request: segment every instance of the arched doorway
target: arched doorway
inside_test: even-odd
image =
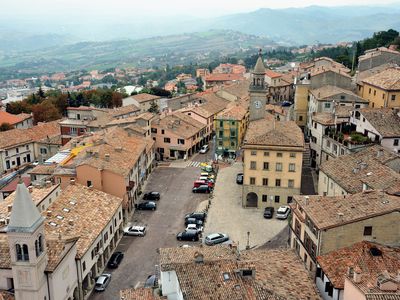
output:
[[[257,207],[258,205],[258,197],[256,193],[252,192],[251,192],[247,194],[246,199],[246,207]]]

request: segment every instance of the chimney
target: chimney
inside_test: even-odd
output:
[[[309,196],[306,196],[304,197],[305,201],[305,205],[308,205],[309,201]]]
[[[89,190],[93,190],[93,185],[91,185],[87,188],[89,188]]]
[[[204,258],[203,254],[197,251],[196,251],[194,255],[195,262],[198,263],[204,263]]]
[[[359,170],[358,168],[353,168],[353,173],[356,174],[360,171]]]
[[[70,183],[71,185],[75,185],[75,179],[70,179]]]
[[[362,270],[358,267],[356,267],[354,268],[353,281],[356,283],[360,283],[362,278],[361,271]]]
[[[9,204],[7,207],[7,211],[10,212],[11,212],[12,208],[12,204]]]
[[[382,157],[383,155],[383,150],[381,149],[380,148],[377,152],[377,157]]]
[[[338,213],[337,214],[341,222],[343,222],[344,214],[340,212]]]
[[[51,181],[46,181],[46,186],[47,188],[51,187],[52,183],[51,185]]]
[[[115,150],[117,152],[122,152],[122,147],[116,147]]]
[[[69,225],[73,226],[74,224],[74,220],[70,219],[68,222]]]
[[[29,193],[32,193],[33,191],[33,186],[29,186],[28,189]]]
[[[49,210],[48,209],[46,213],[47,217],[51,217],[52,213],[53,212]]]
[[[110,161],[110,154],[105,154],[105,159],[106,161]]]

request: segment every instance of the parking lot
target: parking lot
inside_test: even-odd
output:
[[[248,236],[246,232],[250,232],[249,241],[250,248],[261,246],[271,240],[287,226],[287,220],[269,219],[263,218],[263,209],[251,208],[242,208],[242,185],[236,184],[236,174],[242,172],[242,164],[238,162],[228,167],[220,168],[212,200],[204,230],[204,235],[214,232],[220,232],[228,234],[233,242],[239,242],[239,249],[246,249]],[[280,238],[287,239],[287,235],[283,234]],[[282,241],[284,245],[286,241]]]
[[[200,168],[189,167],[183,168],[159,167],[152,173],[146,186],[145,191],[150,191],[152,190],[161,192],[161,199],[157,203],[157,211],[136,211],[132,219],[133,223],[147,225],[148,232],[145,237],[137,237],[127,236],[123,237],[116,251],[120,251],[124,252],[124,258],[118,268],[114,270],[106,269],[106,272],[112,272],[112,280],[105,292],[92,294],[91,299],[119,299],[119,289],[142,286],[148,275],[155,273],[155,267],[158,263],[158,258],[157,249],[164,247],[174,247],[183,244],[197,244],[192,242],[177,242],[176,237],[177,232],[184,230],[184,215],[195,210],[198,204],[208,198],[208,194],[193,194],[191,190],[194,180],[200,175]]]

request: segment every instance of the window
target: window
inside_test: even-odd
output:
[[[267,202],[268,196],[266,195],[262,195],[262,202]]]
[[[294,186],[294,180],[290,179],[288,181],[288,186],[289,188],[293,188]]]
[[[218,141],[218,145],[221,146],[223,146],[223,141]]]
[[[263,184],[264,186],[268,186],[268,178],[263,178]]]
[[[170,138],[164,138],[164,143],[170,143]]]
[[[374,94],[375,97],[376,95],[376,91],[375,89],[373,94]]]
[[[29,150],[29,145],[26,145],[26,150]]]
[[[371,236],[372,234],[372,226],[365,226],[364,229],[364,236]]]
[[[252,156],[256,156],[257,155],[257,151],[256,150],[252,150],[251,153]]]
[[[231,147],[235,147],[235,142],[232,141],[231,143]]]
[[[230,130],[230,137],[236,137],[236,131],[234,130]]]
[[[371,88],[369,88],[369,94],[371,94]]]
[[[157,133],[157,128],[151,128],[151,133]]]
[[[86,265],[85,260],[82,264],[82,268],[84,272],[86,269]]]
[[[396,95],[391,95],[391,100],[394,101],[396,100]]]
[[[275,186],[280,187],[281,185],[281,179],[276,179],[275,182]]]
[[[290,153],[290,158],[295,158],[296,157],[296,153]]]
[[[165,134],[165,130],[163,128],[161,131],[161,134]]]
[[[331,107],[331,103],[327,102],[329,103],[325,103],[324,106],[326,108],[330,108]]]
[[[385,99],[385,94],[382,94],[382,99]]]
[[[87,183],[87,187],[93,186],[92,185],[92,181],[89,181],[88,179]]]
[[[177,143],[180,144],[184,145],[185,144],[185,140],[183,139],[179,139],[178,138]]]
[[[325,292],[327,292],[329,296],[332,296],[333,294],[333,284],[332,286],[331,282],[326,282],[325,285]]]
[[[277,157],[282,157],[283,156],[282,153],[278,152],[277,155]]]
[[[222,138],[223,138],[223,131],[219,131],[219,137]]]
[[[255,177],[250,177],[250,185],[255,185],[256,180]]]
[[[276,171],[281,172],[282,170],[282,163],[276,163]]]
[[[220,127],[223,127],[223,121],[220,121]]]
[[[303,116],[299,116],[299,121],[303,121]]]
[[[287,198],[287,202],[288,204],[292,203],[293,199],[293,197],[292,196],[288,196]]]
[[[16,153],[19,153],[19,149],[20,148],[16,147]]]
[[[269,170],[269,162],[264,162],[263,165],[263,170]]]
[[[318,123],[314,122],[314,128],[317,129],[317,124]]]
[[[346,99],[345,98],[345,95],[341,95],[340,98],[342,100]]]
[[[393,146],[398,146],[399,144],[399,139],[394,139],[393,144]]]
[[[279,203],[280,201],[280,196],[275,196],[274,199],[275,203]]]
[[[46,155],[47,153],[47,149],[45,148],[40,148],[40,154]]]
[[[232,120],[231,125],[235,125],[235,121],[233,121]]]
[[[269,152],[264,152],[264,156],[269,156]]]
[[[250,169],[252,170],[256,170],[256,161],[251,161],[250,164]]]

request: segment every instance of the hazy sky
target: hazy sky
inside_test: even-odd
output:
[[[300,7],[312,5],[333,6],[348,5],[382,5],[393,3],[393,0],[354,0],[350,1],[346,0],[244,0],[208,0],[194,1],[172,0],[0,0],[0,16],[5,16],[9,19],[15,18],[18,19],[26,17],[28,18],[41,15],[52,16],[62,15],[77,16],[85,15],[89,17],[100,16],[108,16],[124,18],[141,18],[144,16],[165,16],[186,15],[204,17],[229,14],[230,13],[252,11],[264,7],[273,8],[296,7]]]

